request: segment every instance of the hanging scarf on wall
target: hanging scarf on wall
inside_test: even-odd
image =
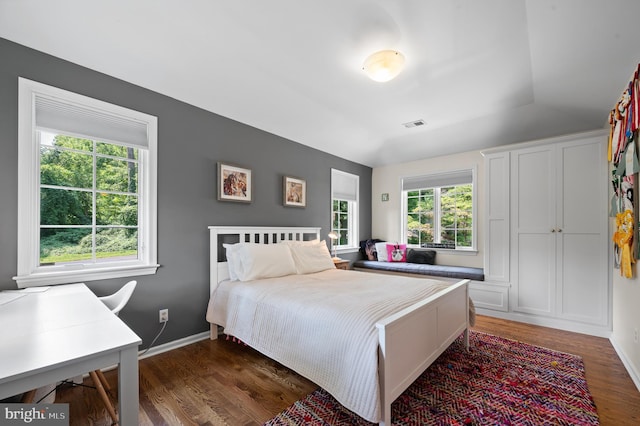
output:
[[[631,251],[631,246],[634,230],[634,222],[633,213],[630,209],[617,214],[616,219],[616,230],[614,233],[613,239],[619,250],[619,260],[621,272],[621,275],[627,278],[632,278],[633,274],[631,266],[634,262]]]
[[[636,142],[638,129],[640,122],[640,83],[638,79],[640,68],[640,63],[634,73],[627,87],[609,115],[610,128],[608,146],[608,158],[613,164],[612,180],[613,196],[610,205],[610,216],[616,217],[616,228],[613,236],[615,253],[616,267],[620,267],[621,275],[627,278],[632,278],[633,274],[632,265],[640,255],[637,251],[640,246],[638,242],[638,226],[636,226],[636,216],[637,208],[635,198],[636,184],[636,175],[640,170],[638,159]]]

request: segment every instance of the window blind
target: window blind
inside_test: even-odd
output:
[[[40,130],[60,132],[72,136],[87,138],[104,141],[114,142],[119,144],[136,148],[148,148],[148,136],[147,123],[113,113],[36,94],[35,99],[35,123],[36,129]]]
[[[349,201],[357,201],[358,193],[358,186],[359,176],[333,169],[332,170],[332,199],[337,199]]]
[[[473,170],[467,169],[468,170],[463,170],[448,172],[427,175],[403,178],[402,183],[402,187],[403,191],[451,186],[469,184],[473,184]]]

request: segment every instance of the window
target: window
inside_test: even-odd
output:
[[[331,169],[332,216],[332,231],[336,232],[339,237],[335,244],[338,249],[343,248],[353,248],[358,246],[358,209],[359,187],[359,176],[344,172],[336,169]]]
[[[20,287],[131,276],[155,273],[158,266],[156,258],[156,152],[157,121],[155,117],[21,78],[19,82],[19,168],[18,275],[16,279]]]
[[[413,246],[460,250],[475,250],[476,244],[475,219],[475,203],[473,179],[475,170],[463,170],[454,172],[407,178],[403,179],[402,183],[404,204],[404,226],[407,244]]]

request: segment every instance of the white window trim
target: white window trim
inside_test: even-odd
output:
[[[346,245],[335,245],[336,252],[343,253],[353,252],[354,250],[359,248],[359,175],[358,175],[331,168],[331,212],[333,216],[334,186],[334,175],[342,175],[351,179],[355,179],[356,185],[356,195],[355,193],[356,200],[352,201],[348,201],[350,205],[349,228],[351,232],[350,233],[349,243]],[[331,223],[330,229],[333,229],[333,218],[332,216],[330,224]]]
[[[349,204],[349,213],[348,224],[350,232],[349,244],[344,245],[335,245],[336,252],[345,253],[353,251],[352,249],[356,249],[358,245],[357,243],[358,239],[357,237],[358,233],[357,217],[358,205],[357,201],[340,200],[345,201]],[[332,202],[334,199],[332,197]]]
[[[434,250],[438,252],[445,252],[449,254],[475,254],[478,252],[477,245],[478,232],[477,199],[477,164],[472,167],[454,170],[446,172],[434,172],[433,175],[443,174],[450,172],[455,173],[457,172],[471,170],[472,174],[472,213],[473,217],[472,232],[472,247],[463,247],[454,249],[430,248],[430,250]],[[411,245],[407,244],[407,227],[406,218],[408,214],[408,207],[406,197],[406,192],[401,185],[404,179],[409,178],[414,176],[408,176],[400,179],[401,207],[402,216],[401,217],[401,227],[402,243],[406,243],[408,247],[418,248],[418,245]],[[439,208],[439,197],[436,201],[437,208]],[[439,229],[439,225],[436,227]]]
[[[18,116],[18,217],[17,276],[13,277],[21,288],[34,286],[49,285],[154,274],[159,266],[157,262],[157,118],[153,116],[19,77]],[[34,127],[35,119],[35,95],[51,96],[61,100],[118,115],[135,119],[147,123],[148,139],[148,150],[140,153],[140,179],[139,190],[143,201],[142,212],[139,218],[139,248],[141,259],[90,265],[74,264],[43,267],[39,267],[39,208],[40,197],[38,186],[40,177],[39,162],[39,141]]]

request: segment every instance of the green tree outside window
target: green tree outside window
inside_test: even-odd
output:
[[[473,189],[471,184],[412,190],[406,192],[407,217],[406,215],[407,243],[411,245],[427,246],[431,243],[442,244],[446,247],[459,248],[471,248],[473,244]]]
[[[138,194],[139,176],[138,149],[63,135],[52,135],[42,133],[40,148],[40,265],[73,262],[95,262],[111,258],[137,258],[138,246]]]

